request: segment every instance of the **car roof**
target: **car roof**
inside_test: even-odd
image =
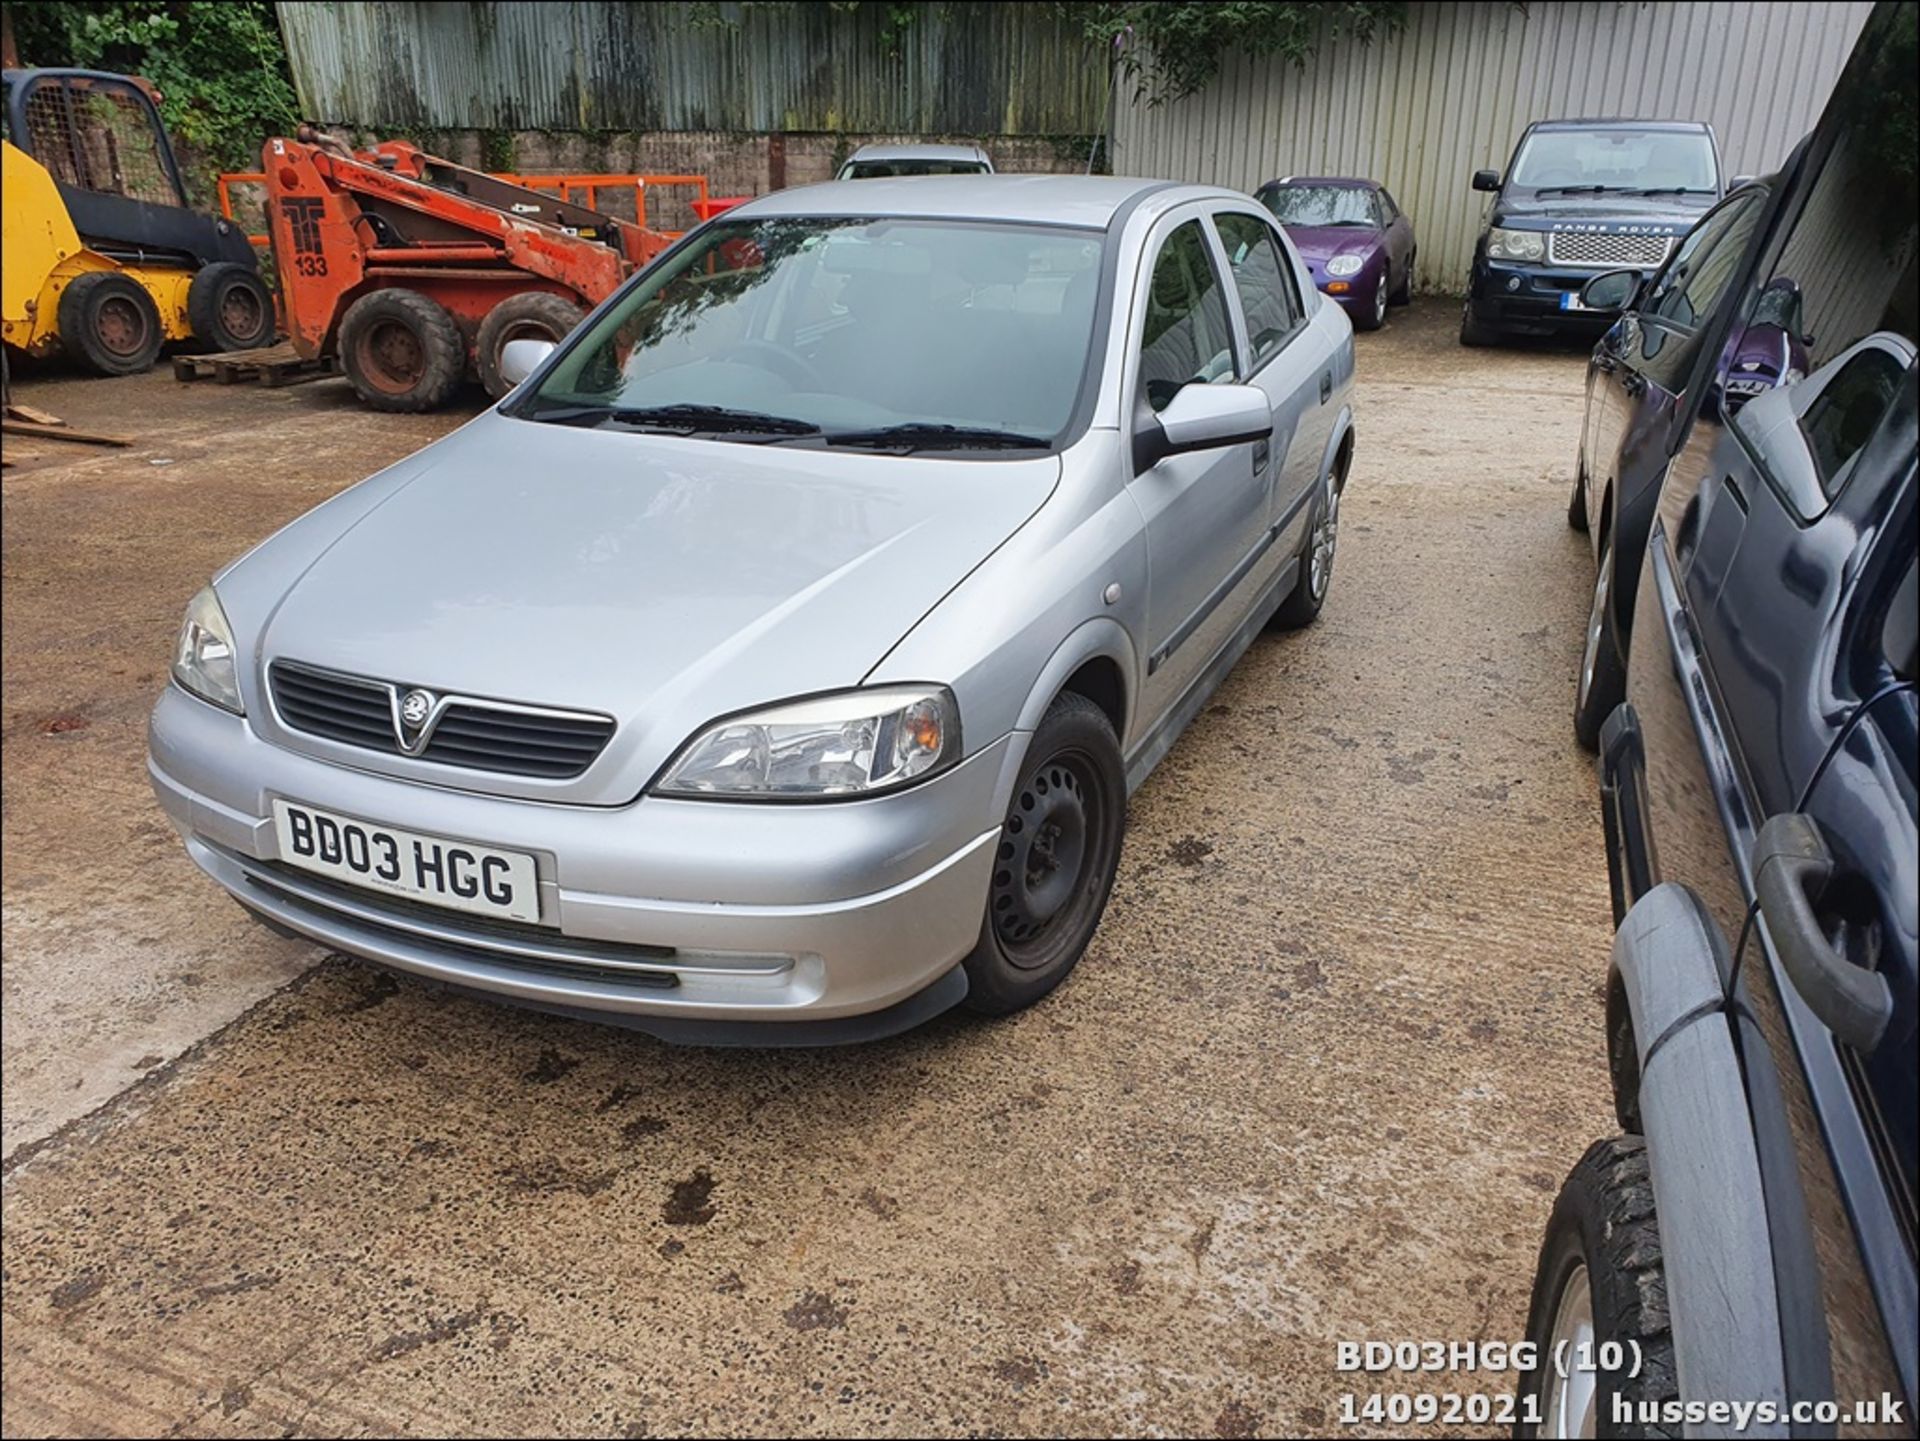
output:
[[[988,159],[985,151],[978,145],[970,144],[873,143],[864,145],[854,151],[847,162],[909,159],[961,161],[982,161]]]
[[[1699,132],[1706,133],[1712,128],[1705,122],[1684,120],[1646,119],[1627,117],[1595,117],[1544,120],[1532,122],[1528,128],[1534,130],[1609,127]]]
[[[1260,188],[1302,186],[1311,186],[1366,189],[1381,189],[1381,183],[1372,179],[1357,177],[1343,177],[1290,175],[1266,182]]]
[[[1254,204],[1246,194],[1222,188],[1131,177],[999,173],[975,176],[886,177],[797,187],[771,193],[726,212],[724,219],[827,215],[869,217],[938,218],[1063,225],[1105,229],[1122,210],[1147,195],[1163,206],[1198,199],[1219,199]]]

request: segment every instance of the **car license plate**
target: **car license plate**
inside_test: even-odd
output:
[[[539,919],[537,874],[533,857],[357,820],[275,798],[271,805],[280,858],[287,864],[354,885],[449,908],[504,919],[535,921]]]
[[[1593,308],[1582,303],[1579,297],[1579,293],[1574,291],[1561,292],[1559,308],[1564,311],[1587,311]]]

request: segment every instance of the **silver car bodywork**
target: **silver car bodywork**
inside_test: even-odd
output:
[[[259,916],[343,951],[507,999],[693,1039],[840,1039],[908,1026],[965,993],[957,963],[978,940],[995,845],[1027,742],[1051,700],[1070,683],[1108,710],[1136,786],[1303,574],[1310,503],[1343,482],[1351,449],[1352,332],[1339,307],[1324,302],[1262,206],[1231,192],[1114,178],[1008,177],[866,181],[779,193],[731,214],[952,216],[1097,226],[1109,234],[1084,411],[1055,454],[913,455],[779,448],[545,425],[494,411],[298,519],[220,574],[214,583],[233,632],[245,718],[169,686],[150,723],[150,778],[196,863]],[[1286,345],[1243,381],[1264,391],[1274,420],[1271,441],[1172,455],[1135,474],[1133,445],[1145,290],[1159,242],[1184,221],[1219,211],[1255,217],[1278,237],[1306,310]],[[946,684],[958,699],[965,757],[926,781],[877,797],[786,805],[654,796],[646,788],[682,745],[719,716],[831,689],[898,682]],[[266,683],[275,662],[613,718],[612,739],[578,776],[540,780],[352,746],[285,725]],[[538,872],[540,923],[510,928],[325,882],[278,865],[275,797],[390,826],[533,854]],[[1248,351],[1244,316],[1226,283],[1241,366]]]

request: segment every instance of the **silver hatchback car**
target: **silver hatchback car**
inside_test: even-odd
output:
[[[1099,924],[1120,855],[1126,800],[1263,626],[1309,623],[1326,597],[1352,444],[1352,333],[1261,205],[1227,191],[1125,179],[1005,176],[860,181],[787,191],[744,205],[687,236],[554,347],[517,341],[515,392],[459,431],[321,505],[224,570],[191,604],[150,732],[151,781],[195,862],[261,919],[345,952],[540,1009],[613,1021],[690,1043],[815,1044],[888,1035],[955,1004],[1001,1013],[1034,1002],[1071,970]]]

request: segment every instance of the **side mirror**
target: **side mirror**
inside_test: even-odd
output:
[[[1737,175],[1732,180],[1730,191],[1736,191],[1754,183],[1757,177],[1753,175]]]
[[[1500,175],[1498,171],[1490,169],[1480,169],[1475,172],[1472,178],[1472,187],[1474,191],[1497,192],[1500,188]]]
[[[1635,299],[1642,280],[1642,272],[1632,269],[1621,269],[1601,273],[1586,280],[1579,293],[1581,308],[1604,312],[1618,312],[1626,310]]]
[[[1236,384],[1206,384],[1195,382],[1184,385],[1158,415],[1146,414],[1137,421],[1132,442],[1135,474],[1144,472],[1169,456],[1268,440],[1273,432],[1272,411],[1264,391],[1255,386]]]
[[[556,348],[555,342],[529,338],[509,340],[500,352],[500,376],[510,387],[517,386],[543,364]]]

